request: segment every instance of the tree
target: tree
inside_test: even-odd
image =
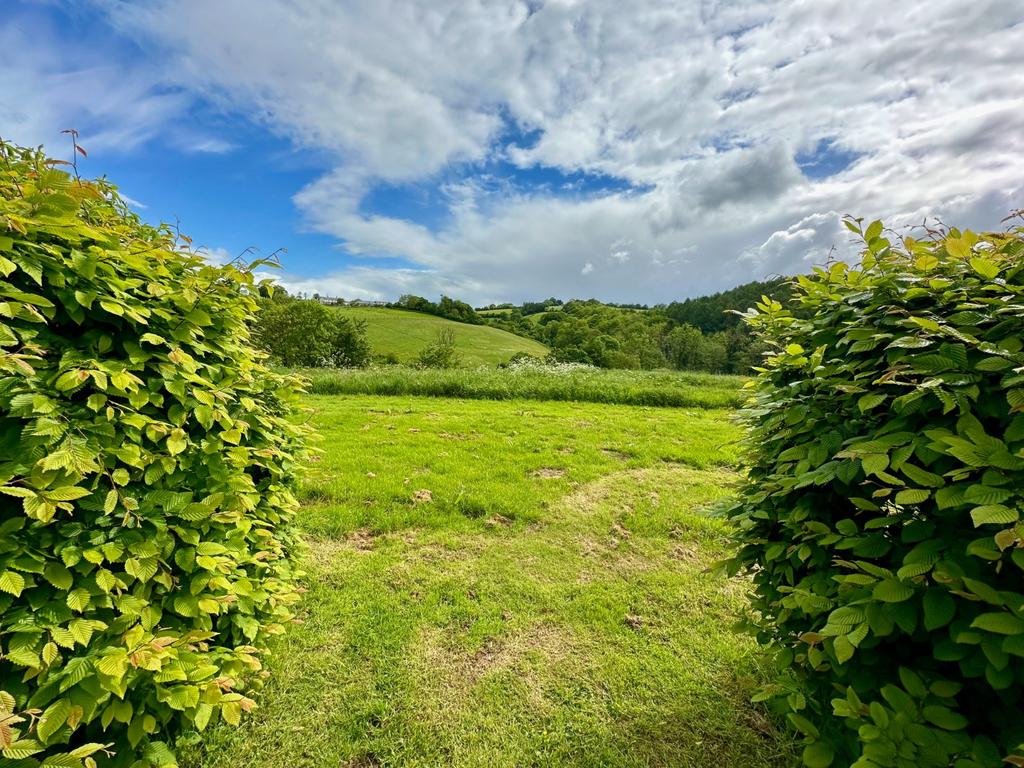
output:
[[[417,358],[417,365],[424,368],[440,368],[444,369],[457,367],[461,362],[456,346],[455,334],[450,328],[440,329],[434,341],[421,350]]]
[[[354,367],[366,365],[370,357],[370,348],[366,338],[365,323],[314,301],[290,300],[278,302],[265,302],[255,324],[255,337],[259,346],[267,351],[278,362],[287,367]]]

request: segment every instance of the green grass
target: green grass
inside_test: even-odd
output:
[[[460,323],[427,314],[398,309],[367,307],[336,307],[337,311],[366,322],[368,339],[374,355],[385,356],[393,353],[400,362],[411,362],[425,346],[433,342],[441,329],[448,328],[454,332],[457,348],[465,365],[494,365],[509,360],[513,355],[522,352],[538,357],[546,356],[548,349],[543,344],[490,326],[478,326]]]
[[[627,371],[568,366],[529,366],[502,369],[488,368],[445,370],[422,370],[401,366],[381,366],[365,369],[303,371],[310,381],[310,392],[317,394],[419,395],[501,400],[516,399],[550,400],[676,407],[735,407],[742,403],[742,377],[668,371]]]
[[[754,768],[792,764],[792,745],[749,699],[761,676],[761,660],[752,640],[729,629],[742,602],[743,585],[705,572],[725,551],[726,523],[704,510],[727,493],[738,433],[727,411],[552,403],[368,397],[310,397],[324,452],[310,470],[301,521],[309,537],[308,584],[303,621],[279,641],[259,708],[239,729],[217,728],[182,758],[183,768],[433,766],[707,766]]]
[[[541,312],[534,313],[525,316],[525,319],[532,323],[536,324],[540,324],[541,320],[548,315],[554,312],[559,312],[562,310],[545,310]]]

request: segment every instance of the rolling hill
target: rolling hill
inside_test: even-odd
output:
[[[541,343],[493,327],[464,324],[427,314],[397,309],[370,307],[336,307],[337,311],[366,322],[368,339],[375,357],[393,354],[402,362],[411,362],[425,346],[434,341],[440,329],[449,328],[454,332],[456,345],[465,365],[496,365],[521,352],[540,357],[548,354],[548,348]]]

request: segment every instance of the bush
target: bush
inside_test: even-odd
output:
[[[257,319],[254,334],[258,346],[270,353],[275,360],[288,367],[358,367],[368,364],[370,357],[370,348],[366,336],[365,322],[348,317],[315,301],[289,299],[281,301],[265,301]]]
[[[252,707],[251,685],[259,680],[266,639],[284,629],[297,596],[290,553],[298,540],[290,522],[294,511],[293,476],[302,433],[289,422],[296,382],[268,371],[250,345],[247,323],[257,308],[253,272],[233,266],[215,267],[176,243],[169,229],[148,227],[131,214],[109,183],[72,180],[39,152],[0,143],[0,457],[0,752],[11,766],[163,766],[175,763],[168,744],[184,728],[201,728],[218,718],[233,724]]]
[[[430,344],[420,351],[417,358],[417,366],[423,368],[435,368],[444,369],[457,367],[461,361],[457,351],[454,332],[450,329],[445,328],[438,331],[435,341]]]
[[[745,417],[749,427],[749,471],[738,504],[730,513],[739,526],[739,550],[731,566],[750,575],[754,586],[752,626],[796,680],[778,701],[807,742],[804,760],[807,766],[975,766],[1024,765],[1024,525],[1019,521],[1024,495],[1024,228],[980,236],[953,229],[922,242],[889,243],[877,221],[863,230],[859,221],[847,222],[867,244],[859,268],[837,263],[797,280],[793,312],[768,299],[746,317],[752,329],[774,349],[758,376]]]

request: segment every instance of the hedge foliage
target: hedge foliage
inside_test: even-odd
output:
[[[1024,765],[1024,524],[1020,520],[1024,496],[1024,227],[984,236],[955,229],[934,233],[923,241],[889,242],[880,222],[847,224],[866,244],[859,266],[836,263],[797,280],[790,310],[768,299],[746,315],[750,327],[774,349],[756,378],[745,416],[749,431],[749,475],[732,515],[739,525],[739,550],[731,566],[752,576],[754,591],[750,620],[761,641],[774,648],[792,683],[770,692],[806,741],[806,766],[906,767]]]
[[[184,728],[201,728],[218,718],[234,724],[254,704],[248,693],[258,680],[267,637],[283,630],[297,596],[291,552],[298,539],[290,524],[294,508],[293,477],[303,432],[289,422],[297,383],[267,370],[249,343],[248,327],[260,288],[247,268],[210,266],[165,228],[148,227],[130,213],[109,182],[78,181],[38,151],[0,143],[0,752],[10,766],[172,766],[171,739]]]

